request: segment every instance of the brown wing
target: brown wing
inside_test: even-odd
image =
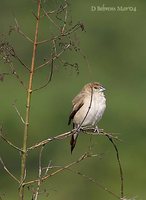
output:
[[[72,119],[73,119],[75,115],[83,105],[84,103],[84,95],[85,97],[84,93],[81,93],[75,97],[72,102],[73,104],[73,109],[69,117],[68,126],[70,124]]]

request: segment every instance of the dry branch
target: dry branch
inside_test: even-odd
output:
[[[5,142],[16,150],[22,153],[23,153],[23,150],[18,147],[8,140],[2,133],[2,129],[1,127],[0,134],[0,138],[4,140]]]
[[[53,176],[71,167],[74,165],[79,163],[85,159],[97,156],[97,155],[85,153],[86,154],[84,154],[77,160],[69,164],[68,164],[65,166],[61,168],[50,174],[48,174],[42,177],[41,179],[42,182],[48,179],[48,178]],[[23,183],[23,186],[26,186],[32,184],[37,183],[41,180],[39,179],[34,179],[36,180],[33,180],[26,182]]]
[[[42,154],[44,147],[42,146],[39,153],[39,167],[37,168],[39,168],[38,172],[39,170],[38,175],[38,180],[40,181],[37,182],[37,186],[36,190],[33,195],[32,200],[37,200],[38,198],[40,188],[41,184],[42,176],[41,178],[42,174]]]
[[[106,187],[102,185],[100,184],[102,183],[100,183],[96,180],[95,179],[84,174],[78,171],[75,171],[69,168],[70,169],[66,169],[69,170],[71,172],[80,176],[93,183],[99,188],[105,191],[106,192],[107,192],[111,195],[115,197],[116,197],[116,198],[121,200],[121,198]]]
[[[13,106],[15,110],[23,124],[25,124],[25,122],[23,118],[15,104],[14,102]]]
[[[35,65],[36,52],[37,48],[38,32],[40,16],[41,2],[41,0],[38,0],[38,5],[37,14],[36,23],[34,39],[32,55],[32,59],[30,73],[28,86],[27,95],[26,112],[25,121],[24,132],[23,141],[23,145],[22,150],[23,148],[23,153],[21,159],[21,177],[19,190],[19,194],[20,200],[23,200],[24,198],[24,190],[23,183],[25,179],[26,166],[27,148],[28,130],[29,127],[30,113],[31,97],[32,93],[32,85],[34,73]]]
[[[52,79],[54,66],[54,62],[52,58],[51,69],[49,75],[49,76],[46,83],[40,87],[33,90],[33,92],[36,91],[40,90],[44,88],[50,83]]]
[[[58,14],[62,12],[66,9],[68,5],[66,1],[67,0],[65,0],[65,4],[60,6],[59,7],[59,8],[51,11],[47,11],[47,13],[48,15],[53,14]],[[42,17],[41,18],[45,16],[44,14],[40,16]]]
[[[107,136],[109,140],[112,144],[116,152],[116,155],[119,167],[120,177],[120,182],[121,186],[120,191],[121,194],[120,195],[122,200],[124,197],[124,180],[122,167],[121,163],[118,149],[115,143],[111,137],[110,138],[108,134]]]
[[[27,33],[25,33],[21,30],[17,19],[16,18],[15,16],[15,29],[14,30],[20,34],[21,35],[30,42],[33,43],[33,40],[29,38],[26,34]],[[10,32],[13,31],[13,30],[14,29],[10,30]]]
[[[18,181],[16,182],[20,183],[18,179],[10,172],[4,163],[1,157],[0,158],[0,162],[2,165],[4,169],[9,175],[9,176],[13,178],[13,180]]]
[[[46,17],[47,15],[47,18],[56,26],[54,27],[58,27],[57,28],[60,32],[60,26],[48,15],[50,14],[46,12],[44,8],[43,7],[43,11],[45,15]]]
[[[24,84],[24,83],[16,71],[14,66],[12,62],[11,61],[10,66],[12,75],[14,75],[21,85],[26,89],[26,88]]]
[[[65,48],[52,58],[49,59],[49,60],[37,67],[36,68],[35,70],[37,70],[51,63],[53,58],[53,62],[54,61],[66,51],[71,45],[72,44],[69,44],[65,46]],[[55,38],[51,39],[54,40],[54,39]]]
[[[40,142],[35,144],[35,145],[32,146],[27,148],[27,151],[33,150],[34,149],[45,145],[55,140],[61,140],[65,139],[70,136],[76,133],[77,131],[77,129],[74,129],[65,133],[63,133],[53,137],[51,137]],[[103,131],[103,128],[99,133],[95,133],[93,128],[85,128],[80,130],[82,131],[82,132],[86,134],[100,136],[107,136],[107,135],[112,138],[118,140],[119,140],[117,136],[112,135],[111,133],[107,133]]]

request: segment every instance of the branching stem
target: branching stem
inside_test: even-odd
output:
[[[29,127],[30,115],[30,109],[31,101],[32,91],[33,75],[34,77],[35,62],[37,46],[38,34],[38,30],[40,17],[41,1],[42,0],[38,0],[38,9],[37,13],[36,24],[34,40],[33,46],[32,59],[30,73],[28,86],[27,95],[26,113],[25,118],[24,134],[23,137],[23,145],[22,149],[23,151],[21,159],[21,176],[20,180],[19,195],[19,199],[22,200],[24,199],[24,190],[23,183],[25,179],[26,166],[27,148],[28,131]]]

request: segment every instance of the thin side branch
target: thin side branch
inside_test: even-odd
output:
[[[39,41],[38,40],[37,45],[42,44],[49,42],[50,42],[50,39],[45,39],[41,41]]]
[[[65,11],[64,24],[62,28],[61,33],[64,34],[66,25],[67,23],[68,12],[67,8]]]
[[[91,154],[86,153],[84,154],[77,160],[61,168],[50,174],[48,174],[41,178],[41,180],[42,182],[48,179],[48,178],[53,176],[71,167],[74,165],[79,163],[84,160],[88,158],[94,157],[97,155],[93,155]],[[37,180],[34,180],[23,183],[23,187],[24,186],[32,184],[40,182],[39,181],[39,179],[35,179]]]
[[[50,73],[48,79],[46,83],[40,87],[33,90],[33,92],[36,91],[40,90],[44,88],[50,83],[52,79],[54,66],[54,62],[52,58],[51,68]]]
[[[120,191],[121,195],[120,193],[121,196],[121,199],[125,198],[124,197],[124,180],[122,167],[121,163],[118,149],[115,143],[112,138],[107,135],[106,135],[109,140],[112,144],[116,152],[116,155],[119,167],[120,175],[120,180],[121,186]]]
[[[37,183],[37,187],[35,193],[33,194],[33,198],[31,199],[36,200],[38,199],[38,197],[40,188],[41,184],[42,177],[41,179],[42,173],[42,154],[44,147],[42,146],[39,153],[39,168],[38,179],[39,181]]]
[[[60,31],[60,26],[48,15],[50,14],[46,12],[44,8],[42,8],[45,15],[45,17],[46,15],[48,19],[54,24],[56,28]]]
[[[26,89],[26,88],[23,81],[22,80],[19,75],[18,75],[12,62],[11,61],[10,66],[12,75],[14,75],[22,86]]]
[[[58,14],[64,11],[64,9],[66,9],[68,5],[66,2],[65,5],[60,6],[58,9],[46,12],[48,13],[46,14],[52,14],[57,13]],[[41,18],[45,16],[44,14],[40,16],[42,17]]]
[[[107,136],[113,139],[117,140],[121,142],[122,140],[118,138],[119,137],[114,134],[116,133],[108,133],[106,132],[102,129],[99,130],[99,133],[95,132],[94,133],[94,128],[82,128],[81,130],[86,134],[97,136],[99,135],[103,136]]]
[[[71,28],[62,34],[61,36],[66,36],[70,35],[74,32],[81,28],[83,32],[84,28],[83,24],[79,23],[75,25]]]
[[[20,28],[18,21],[15,16],[15,24],[16,24],[15,28],[16,32],[17,32],[30,42],[33,43],[33,40],[31,39],[23,32],[22,31]]]
[[[52,169],[51,162],[52,161],[49,161],[48,165],[45,169],[47,170],[45,170],[45,174],[43,175],[47,175],[47,174],[50,168],[51,169]],[[54,166],[53,165],[53,167],[54,167]],[[44,169],[44,168],[43,167],[43,169]]]
[[[24,67],[30,72],[30,70],[28,66],[16,55],[15,54],[15,58],[20,62],[20,64]]]
[[[73,134],[76,133],[77,130],[75,129],[72,130],[65,133],[61,134],[58,135],[47,139],[35,144],[36,145],[30,146],[32,147],[27,148],[27,151],[29,151],[44,145],[48,144],[48,143],[53,141],[56,140],[62,140],[67,138]],[[107,136],[107,135],[112,138],[118,140],[119,140],[117,136],[113,136],[113,135],[109,133],[105,133],[102,129],[101,132],[98,134],[93,131],[95,130],[90,128],[90,129],[87,128],[86,130],[85,128],[81,130],[83,133],[91,135],[102,136]]]
[[[10,176],[10,177],[14,178],[12,179],[14,180],[19,183],[20,183],[18,179],[11,173],[5,165],[1,157],[0,158],[0,162],[2,165],[4,169]]]
[[[67,44],[69,45],[66,45],[64,49],[55,56],[53,57],[53,61],[54,61],[66,51],[71,45],[72,44]],[[34,70],[37,70],[51,63],[52,62],[52,58],[50,59],[41,65],[35,68],[37,69]]]
[[[56,41],[57,40],[52,40],[53,47],[53,51],[55,51],[51,54],[54,56],[58,55],[57,54]]]
[[[37,143],[34,145],[28,148],[27,147],[27,151],[32,150],[39,147],[44,145],[55,140],[62,140],[68,137],[74,133],[74,129],[73,131],[71,131],[58,135],[51,138],[49,138],[38,143]]]
[[[23,150],[18,147],[8,140],[2,133],[2,131],[0,131],[0,138],[2,139],[9,145],[18,151],[22,153],[23,153]]]
[[[102,185],[96,180],[95,179],[84,174],[78,171],[75,171],[71,169],[66,169],[69,170],[71,172],[76,174],[80,176],[93,183],[99,188],[105,191],[106,192],[107,192],[111,195],[115,197],[116,197],[116,198],[121,200],[121,198],[106,187]]]
[[[15,104],[13,104],[13,106],[15,110],[20,118],[20,119],[24,125],[25,123],[25,122],[23,118]]]

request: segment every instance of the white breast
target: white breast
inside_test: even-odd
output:
[[[74,117],[74,123],[79,125],[80,124],[82,123],[82,126],[95,125],[101,118],[103,114],[106,107],[106,100],[103,93],[94,93],[92,98],[92,102],[91,103],[91,98],[90,94],[84,101],[84,104],[76,114]]]

